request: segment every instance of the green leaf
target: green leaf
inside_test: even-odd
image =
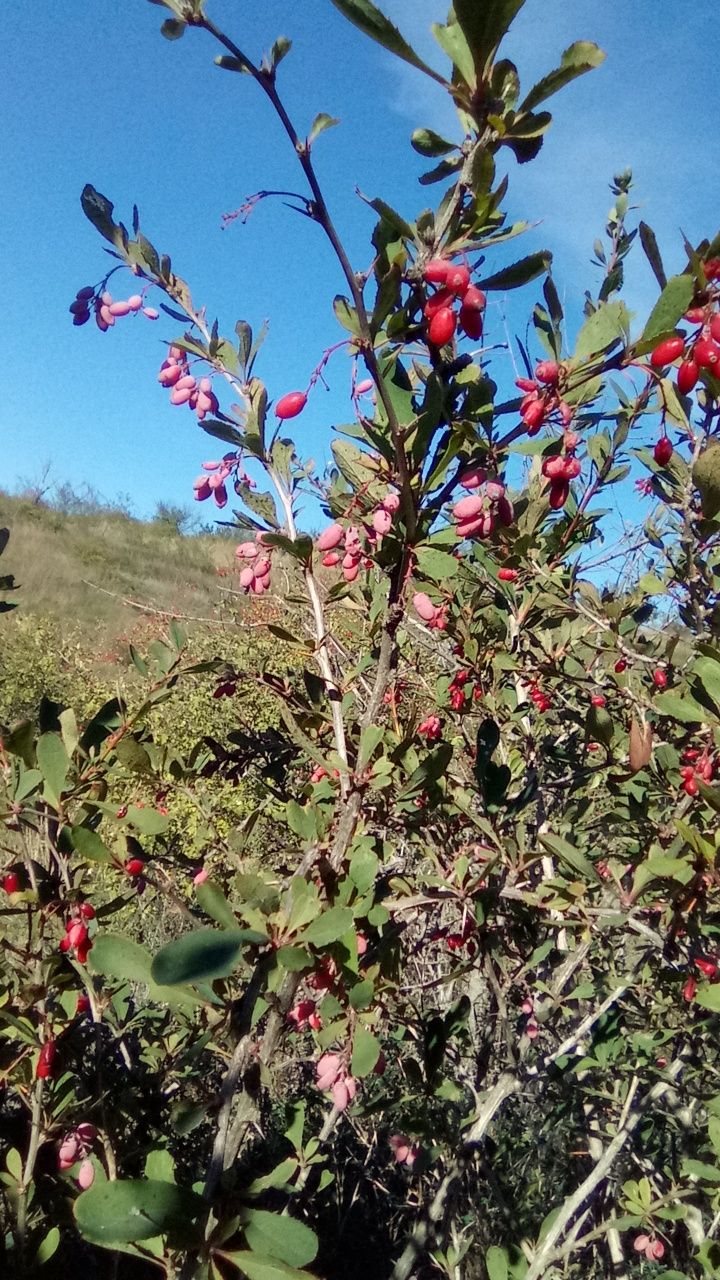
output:
[[[286,813],[288,824],[292,832],[302,840],[309,843],[317,838],[316,816],[312,807],[301,807],[296,801],[292,800],[286,803]]]
[[[601,65],[606,55],[596,44],[586,41],[577,41],[563,52],[560,66],[541,79],[531,90],[521,105],[521,110],[526,111],[531,110],[576,78]]]
[[[315,1233],[303,1223],[289,1216],[258,1209],[249,1211],[244,1221],[245,1239],[253,1252],[275,1258],[293,1267],[304,1267],[316,1258],[318,1250],[318,1240]]]
[[[694,1159],[687,1158],[682,1161],[682,1174],[687,1177],[696,1178],[701,1181],[705,1181],[713,1183],[720,1183],[720,1168],[705,1163]]]
[[[74,848],[81,856],[89,861],[109,863],[113,861],[113,855],[101,838],[94,830],[83,826],[77,826],[71,829],[71,840]]]
[[[48,1232],[38,1247],[35,1260],[36,1265],[41,1266],[50,1259],[56,1252],[60,1242],[60,1230],[56,1227],[52,1227]]]
[[[334,298],[333,307],[336,317],[343,328],[355,336],[360,335],[360,327],[358,319],[357,312],[348,299],[342,295],[338,295]]]
[[[330,0],[334,5],[347,19],[371,38],[398,57],[422,71],[438,82],[444,83],[443,79],[425,63],[406,41],[399,31],[379,9],[369,0]]]
[[[457,148],[455,144],[443,138],[433,130],[426,128],[417,128],[411,136],[411,145],[421,155],[434,157],[446,155]]]
[[[623,302],[614,301],[601,304],[598,308],[584,323],[577,337],[574,354],[574,360],[578,361],[605,351],[619,341],[625,340],[629,324],[629,314]]]
[[[311,1273],[291,1267],[279,1260],[271,1257],[263,1257],[253,1252],[246,1251],[222,1252],[218,1250],[219,1256],[233,1263],[248,1280],[313,1280]]]
[[[339,119],[333,117],[326,113],[319,113],[315,118],[312,124],[308,137],[308,143],[311,144],[322,132],[339,124]]]
[[[363,770],[372,758],[379,744],[382,740],[384,735],[384,730],[382,726],[372,724],[367,726],[362,730],[358,754],[357,765],[358,771]]]
[[[110,201],[89,184],[84,187],[81,197],[81,205],[84,213],[104,238],[114,243],[116,228],[112,217],[114,206]]]
[[[169,817],[151,808],[142,808],[133,805],[129,807],[126,817],[126,821],[144,835],[157,835],[166,831],[169,825]]]
[[[187,1189],[161,1181],[136,1179],[98,1182],[80,1195],[74,1203],[74,1216],[81,1235],[92,1243],[111,1247],[116,1243],[143,1240],[166,1234],[187,1238],[187,1229],[203,1211],[204,1203],[200,1197]]]
[[[417,565],[419,573],[435,582],[439,582],[445,579],[454,579],[458,572],[458,560],[450,553],[434,548],[420,546],[417,551]]]
[[[491,1246],[487,1251],[485,1261],[489,1280],[508,1280],[508,1259],[506,1251],[498,1246]]]
[[[695,1002],[701,1007],[709,1011],[716,1013],[720,1013],[720,984],[703,983],[699,985],[695,997]]]
[[[668,283],[656,237],[652,229],[643,221],[639,221],[639,234],[642,247],[661,290],[665,288]]]
[[[684,723],[710,723],[710,713],[699,704],[687,693],[680,694],[669,691],[655,696],[653,704],[658,713]]]
[[[549,834],[539,835],[540,842],[544,848],[586,879],[591,879],[598,882],[600,877],[585,853],[577,849],[563,838]]]
[[[226,897],[217,883],[208,880],[198,886],[196,890],[196,898],[203,911],[223,927],[231,929],[237,928],[237,920],[231,907]]]
[[[345,936],[353,927],[353,914],[349,907],[336,907],[330,908],[314,919],[308,926],[303,935],[303,940],[319,948],[327,946]]]
[[[205,928],[187,933],[167,944],[156,955],[152,963],[151,971],[153,980],[162,985],[191,984],[206,980],[228,976],[240,962],[242,946],[246,942],[255,940],[257,935],[243,930],[219,930]]]
[[[122,935],[100,932],[96,938],[89,957],[89,967],[92,972],[121,981],[135,982],[150,985],[152,981],[151,970],[152,958],[149,952],[140,944]]]
[[[65,784],[70,763],[65,746],[60,735],[53,733],[45,733],[39,739],[37,745],[37,763],[45,781],[44,792],[46,797],[53,806],[57,807]]]
[[[665,286],[646,323],[641,340],[643,342],[670,334],[674,331],[678,322],[691,304],[695,287],[694,279],[689,273],[672,277]]]
[[[371,1073],[379,1060],[381,1049],[377,1038],[366,1028],[360,1024],[356,1028],[353,1040],[353,1047],[350,1070],[353,1077],[361,1078]]]
[[[546,272],[550,266],[553,258],[549,251],[541,251],[524,258],[488,277],[479,282],[484,290],[502,290],[511,289],[523,286]]]
[[[471,50],[478,76],[482,75],[486,63],[491,59],[520,9],[524,6],[525,0],[484,0],[483,4],[475,0],[454,0],[454,13]]]
[[[696,661],[693,668],[693,675],[698,680],[704,691],[716,707],[720,708],[720,663],[707,656],[701,656]]]

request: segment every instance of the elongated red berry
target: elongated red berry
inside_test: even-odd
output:
[[[438,348],[447,344],[452,338],[455,332],[456,324],[456,315],[450,308],[442,308],[433,315],[428,327],[428,336],[431,343]]]
[[[536,366],[534,372],[537,381],[550,385],[554,385],[558,382],[560,371],[560,367],[556,361],[541,361]]]
[[[20,888],[20,881],[19,877],[16,873],[12,872],[3,877],[2,884],[3,890],[8,894],[13,894],[19,892]]]
[[[685,338],[677,336],[665,340],[659,343],[652,352],[651,357],[651,365],[656,368],[661,368],[672,363],[682,354],[685,344]]]
[[[529,434],[534,434],[540,427],[545,417],[546,411],[546,407],[543,400],[538,399],[529,401],[521,411],[521,416],[528,429]]]
[[[653,671],[652,676],[653,682],[657,688],[664,689],[667,685],[667,675],[664,669],[658,668]]]
[[[462,307],[477,310],[484,310],[487,301],[485,293],[474,285],[470,285],[462,296]]]
[[[666,466],[673,454],[673,447],[668,435],[662,435],[655,444],[653,454],[655,462],[660,466]]]
[[[720,345],[708,338],[704,338],[695,343],[692,354],[694,362],[701,368],[706,368],[715,371],[720,365]]]
[[[424,315],[429,321],[440,310],[446,308],[451,307],[454,301],[454,297],[449,290],[443,288],[439,290],[427,300],[424,309]]]
[[[423,272],[423,277],[426,282],[434,284],[444,284],[447,278],[451,265],[447,260],[438,258],[428,262]]]
[[[683,394],[687,394],[694,389],[699,377],[699,367],[693,358],[682,362],[678,370],[677,379],[678,390]]]
[[[275,408],[275,412],[277,417],[284,420],[292,418],[301,413],[307,402],[307,394],[301,391],[295,391],[286,394],[278,401]]]
[[[445,283],[447,288],[454,294],[459,297],[463,297],[469,287],[470,281],[470,271],[466,265],[460,264],[461,265],[451,267],[447,274]]]
[[[705,317],[705,313],[703,307],[692,307],[685,314],[684,319],[690,323],[697,324],[703,324]]]
[[[56,1045],[54,1040],[48,1040],[42,1045],[39,1056],[36,1068],[35,1075],[37,1079],[44,1079],[52,1077],[56,1053]]]
[[[549,499],[549,505],[552,510],[558,510],[564,507],[566,501],[569,495],[569,483],[566,481],[559,481],[552,484],[550,488]]]
[[[501,568],[498,572],[498,579],[502,581],[513,582],[517,580],[518,576],[518,571],[511,568]]]
[[[720,343],[720,313],[716,313],[712,318],[709,325],[710,334],[713,340]]]
[[[616,673],[620,674],[624,672],[627,668],[628,664],[625,659],[621,658],[615,664],[614,669]]]
[[[477,340],[481,338],[483,333],[483,319],[482,310],[475,308],[466,306],[464,302],[460,309],[459,317],[461,326],[467,337],[473,340]]]

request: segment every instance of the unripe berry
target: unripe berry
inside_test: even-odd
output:
[[[683,361],[678,369],[677,380],[678,390],[683,394],[687,394],[694,389],[699,377],[699,367],[694,359]]]
[[[428,262],[423,272],[423,277],[426,282],[434,284],[444,284],[447,278],[451,265],[447,260],[438,258]]]
[[[118,300],[118,301],[111,303],[108,308],[110,312],[113,316],[120,317],[127,315],[130,311],[130,307],[128,302],[123,300]]]
[[[430,343],[438,348],[447,344],[452,338],[455,332],[456,324],[456,314],[448,307],[442,308],[433,315],[428,327],[428,335]]]
[[[664,669],[658,668],[653,671],[652,676],[653,682],[657,688],[664,689],[667,685],[667,675]]]
[[[714,371],[720,366],[720,345],[708,338],[698,340],[694,346],[692,355],[695,363],[701,368],[707,368]]]
[[[672,457],[673,453],[673,447],[668,435],[662,435],[655,444],[653,454],[655,462],[660,466],[666,466]]]
[[[386,535],[390,530],[392,526],[392,514],[381,507],[374,512],[372,518],[372,523],[375,533],[381,536]]]
[[[275,408],[275,412],[277,417],[283,420],[291,419],[301,413],[307,402],[307,394],[301,391],[295,391],[286,394],[279,400]]]
[[[677,336],[665,340],[659,343],[653,351],[651,355],[651,363],[654,368],[661,368],[672,363],[682,354],[685,344],[685,338]]]

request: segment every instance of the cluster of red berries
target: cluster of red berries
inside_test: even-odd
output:
[[[255,488],[255,483],[245,472],[241,465],[242,455],[237,452],[227,452],[220,461],[211,460],[202,463],[202,470],[205,474],[199,475],[193,483],[195,501],[204,501],[212,496],[217,506],[221,509],[227,504],[227,490],[226,481],[233,475],[236,492],[240,484],[244,484],[251,488]]]
[[[115,325],[116,319],[131,314],[136,314],[141,311],[148,319],[155,320],[159,318],[159,312],[153,308],[143,306],[144,300],[140,294],[136,294],[125,300],[115,300],[107,289],[97,295],[94,287],[86,286],[79,290],[69,308],[75,326],[82,326],[90,320],[91,308],[94,313],[97,326],[103,333]]]
[[[94,1142],[97,1136],[97,1130],[93,1124],[85,1122],[80,1124],[73,1130],[65,1134],[58,1148],[58,1169],[64,1172],[71,1168],[79,1161],[81,1162],[77,1177],[77,1183],[81,1190],[85,1190],[93,1184],[95,1175],[95,1169],[89,1157]]]
[[[60,951],[65,954],[72,953],[79,964],[85,964],[93,944],[89,934],[87,923],[95,918],[95,911],[90,903],[85,902],[77,905],[74,909],[65,926],[65,933],[59,945]]]
[[[471,678],[471,673],[466,670],[459,670],[453,677],[448,688],[450,703],[454,710],[459,711],[466,707],[467,693],[465,687]],[[472,691],[473,701],[479,701],[483,695],[481,685],[475,684]]]
[[[170,403],[177,406],[187,404],[196,414],[198,421],[202,422],[209,413],[217,413],[219,408],[218,400],[213,391],[211,379],[206,376],[197,380],[190,372],[186,353],[178,346],[171,346],[158,374],[158,380],[163,387],[170,388]]]
[[[446,259],[433,259],[424,267],[423,278],[426,284],[436,286],[436,291],[427,299],[424,309],[429,344],[439,349],[451,341],[455,334],[458,320],[465,335],[472,340],[481,339],[483,331],[483,314],[486,304],[485,294],[471,283],[470,269],[464,264],[455,265]],[[460,301],[459,316],[453,307]]]
[[[565,431],[563,439],[563,452],[558,455],[545,459],[542,465],[542,475],[550,481],[549,502],[551,510],[558,510],[565,506],[570,490],[570,482],[581,474],[581,464],[574,454],[580,441],[578,435],[571,431]]]
[[[413,597],[413,606],[417,614],[427,625],[430,630],[445,631],[447,626],[447,605],[440,605],[436,606],[427,594],[423,592],[417,592]]]
[[[516,386],[525,393],[520,406],[520,414],[528,435],[534,436],[551,416],[556,415],[563,426],[569,426],[573,417],[573,409],[562,399],[560,389],[564,381],[565,373],[563,366],[554,361],[540,361],[534,369],[534,379],[516,378]]]
[[[248,540],[240,544],[236,549],[235,555],[239,562],[244,563],[244,567],[240,570],[239,578],[240,584],[247,594],[261,595],[268,591],[270,584],[271,562],[271,548],[265,547],[262,543],[262,534],[258,534],[255,541]]]
[[[341,775],[340,770],[335,768],[330,772],[321,765],[317,765],[311,774],[309,781],[313,784],[319,783],[325,779],[331,777],[335,780],[339,779]]]
[[[698,779],[703,782],[709,783],[713,780],[715,763],[707,751],[702,752],[696,748],[689,748],[684,751],[682,759],[686,762],[679,770],[680,775],[683,779],[682,788],[688,796],[696,796],[699,791]]]
[[[549,710],[552,704],[550,697],[544,692],[540,688],[538,683],[535,681],[530,684],[529,691],[529,695],[539,712],[543,714]]]
[[[490,538],[498,523],[508,528],[513,524],[514,514],[512,505],[507,497],[504,484],[496,478],[490,477],[486,471],[479,467],[473,467],[466,471],[459,481],[461,487],[470,491],[467,497],[462,498],[454,505],[452,514],[456,522],[456,532],[459,539],[474,538]]]
[[[429,716],[418,725],[417,732],[419,735],[425,737],[428,742],[434,742],[439,740],[442,735],[442,720],[435,714]]]
[[[714,288],[701,305],[694,306],[687,311],[684,318],[688,324],[695,327],[692,335],[677,335],[663,340],[653,349],[650,359],[654,369],[663,369],[680,360],[676,378],[678,390],[683,394],[689,394],[696,385],[703,369],[715,374],[720,374],[720,314],[716,306],[720,293]],[[709,285],[720,280],[720,259],[713,259],[704,264],[704,272]]]

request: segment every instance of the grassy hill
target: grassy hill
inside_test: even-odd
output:
[[[234,540],[211,534],[183,535],[169,521],[140,521],[122,512],[100,507],[86,514],[71,514],[27,499],[0,493],[0,525],[10,529],[10,542],[3,558],[3,573],[13,573],[20,589],[12,597],[21,609],[3,618],[3,627],[13,624],[19,613],[56,618],[72,629],[91,633],[107,647],[136,624],[144,610],[132,607],[130,600],[150,610],[204,618],[213,616],[220,598],[220,582],[234,562]]]

